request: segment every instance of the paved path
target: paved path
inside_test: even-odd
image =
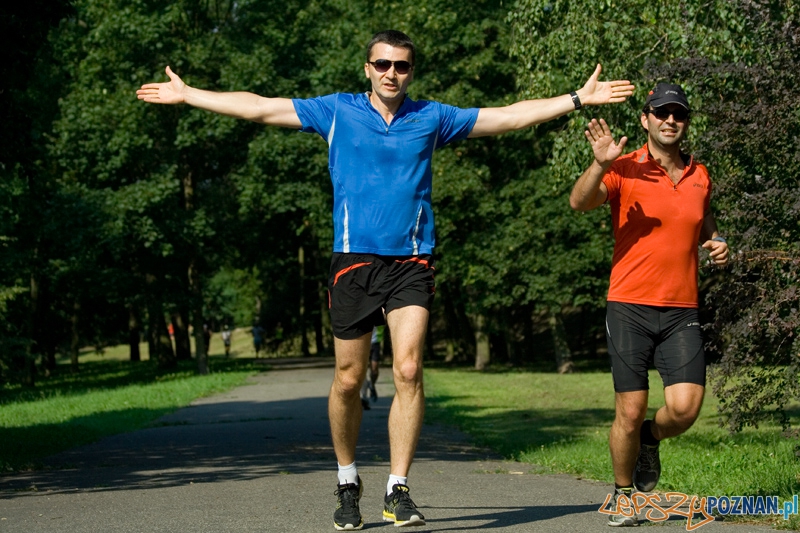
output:
[[[0,533],[255,532],[333,532],[332,515],[335,504],[335,464],[326,417],[326,398],[332,374],[331,368],[297,368],[259,374],[236,390],[199,401],[164,418],[155,427],[113,437],[54,456],[48,461],[52,469],[0,477]],[[563,476],[531,475],[532,466],[504,461],[470,445],[465,435],[439,427],[425,426],[409,482],[414,500],[428,519],[428,525],[407,531],[568,532],[610,532],[598,510],[610,490],[607,485]],[[361,504],[366,530],[394,531],[391,525],[381,522],[382,494],[388,473],[387,419],[392,387],[389,371],[384,371],[378,384],[379,400],[364,416],[357,463],[366,488]],[[768,527],[715,522],[699,529],[704,532],[738,533],[772,531]],[[672,520],[656,525],[651,531],[685,531],[685,520]]]

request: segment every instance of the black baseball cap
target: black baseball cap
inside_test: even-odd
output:
[[[653,90],[650,91],[645,102],[645,107],[650,106],[654,108],[672,103],[680,105],[690,111],[688,100],[680,85],[664,83],[658,83]]]

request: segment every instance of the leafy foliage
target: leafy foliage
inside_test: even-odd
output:
[[[710,349],[718,352],[719,361],[711,373],[715,392],[722,400],[720,411],[733,431],[768,418],[777,409],[785,425],[788,421],[783,408],[800,398],[798,327],[798,208],[798,105],[796,101],[798,46],[797,4],[791,1],[743,0],[732,2],[627,2],[623,5],[599,0],[578,1],[520,0],[509,16],[515,28],[514,54],[529,61],[518,73],[523,89],[533,95],[544,91],[563,92],[579,81],[579,68],[589,68],[576,58],[601,62],[609,76],[630,78],[639,88],[629,104],[589,111],[587,117],[604,116],[617,136],[639,132],[638,116],[647,90],[662,79],[683,84],[693,106],[692,133],[687,149],[709,166],[715,186],[714,206],[719,224],[736,254],[732,267],[723,272],[705,271],[702,276],[712,314]],[[587,143],[580,143],[582,123],[567,120],[562,129],[553,130],[553,152],[550,160],[555,177],[565,182],[579,174],[592,158]],[[565,250],[574,254],[586,244],[579,240]]]
[[[737,63],[718,63],[699,56],[679,67],[705,97],[703,109],[709,125],[701,144],[703,155],[717,166],[718,197],[725,226],[736,253],[732,266],[709,291],[708,301],[716,310],[713,347],[721,356],[712,374],[715,394],[723,401],[720,410],[732,430],[761,423],[777,414],[786,428],[790,424],[785,408],[800,400],[800,291],[800,190],[797,179],[800,174],[800,107],[795,92],[800,79],[795,66],[800,59],[800,22],[796,2],[785,1],[743,0],[737,3],[749,49]]]

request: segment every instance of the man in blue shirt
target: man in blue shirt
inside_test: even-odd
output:
[[[364,71],[372,90],[359,95],[337,94],[309,99],[268,98],[245,92],[217,93],[189,87],[167,67],[168,82],[142,85],[137,98],[152,103],[189,105],[246,120],[320,134],[329,144],[329,165],[334,193],[334,250],[329,282],[330,309],[337,367],[329,397],[329,415],[333,444],[339,467],[334,527],[338,530],[358,530],[364,526],[358,504],[363,488],[355,463],[356,446],[362,415],[360,390],[367,368],[372,327],[386,322],[391,333],[394,358],[393,369],[396,392],[389,415],[391,468],[385,496],[384,519],[398,526],[425,525],[425,520],[410,498],[407,479],[420,434],[424,411],[422,356],[434,285],[432,252],[435,245],[431,204],[431,160],[434,149],[458,140],[506,133],[558,118],[583,106],[623,102],[635,89],[628,81],[599,82],[600,64],[581,89],[555,98],[529,100],[498,108],[461,109],[436,102],[412,100],[405,95],[414,73],[415,47],[410,38],[402,32],[391,30],[376,33],[368,45]]]

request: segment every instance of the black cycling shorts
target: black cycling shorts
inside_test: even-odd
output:
[[[334,336],[344,340],[356,339],[372,331],[373,327],[385,323],[384,315],[398,308],[414,305],[430,310],[435,292],[433,259],[430,255],[406,256],[402,257],[365,254],[333,253],[328,285],[331,322]]]
[[[660,374],[665,387],[679,383],[692,383],[705,386],[705,361],[701,331],[697,308],[659,307],[608,301],[607,305],[606,332],[615,392],[649,390],[648,370],[652,362]]]

